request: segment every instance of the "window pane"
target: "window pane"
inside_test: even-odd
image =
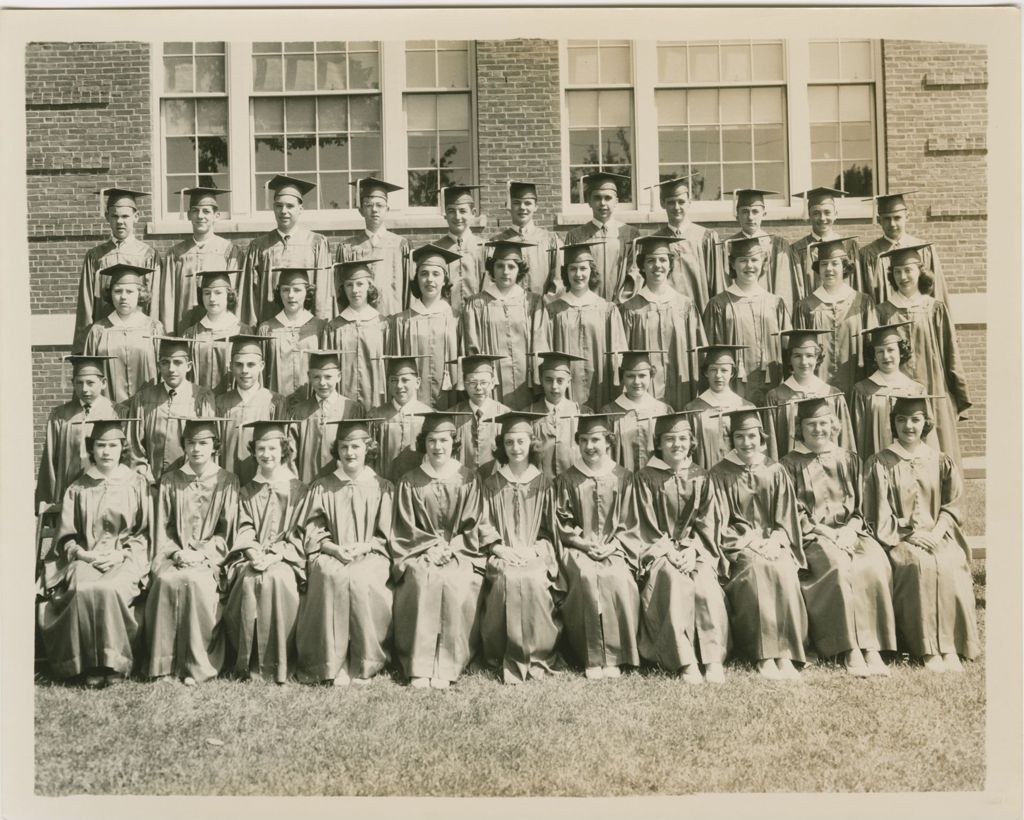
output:
[[[686,131],[681,129],[659,129],[659,162],[664,163],[684,163],[688,162]]]
[[[569,127],[585,126],[596,126],[598,122],[598,92],[586,91],[567,92],[567,98],[569,113]]]
[[[842,72],[842,80],[854,80],[871,79],[873,74],[870,42],[862,41],[858,42],[843,42],[840,47]]]
[[[194,133],[194,104],[192,100],[171,99],[163,101],[163,105],[165,125],[165,134],[169,136],[189,135]]]
[[[408,88],[433,88],[437,86],[437,80],[435,70],[435,56],[433,51],[427,52],[407,52],[406,59],[406,80]]]
[[[597,48],[568,48],[569,70],[569,83],[574,84],[593,84],[598,82],[598,67]]]
[[[194,173],[196,164],[195,147],[195,138],[191,137],[166,138],[166,154],[167,172],[172,173],[181,173],[185,172]]]
[[[691,82],[719,82],[718,46],[689,46],[689,73]]]
[[[722,127],[722,153],[724,162],[749,161],[752,156],[751,134],[749,127]]]
[[[269,172],[273,173],[282,172],[285,167],[283,138],[269,138],[255,138],[254,144],[255,150],[255,167],[258,172]]]
[[[223,100],[202,99],[197,101],[198,133],[206,135],[227,135],[227,102]]]
[[[310,97],[302,97],[300,98],[287,98],[286,103],[286,125],[288,133],[306,133],[315,131],[315,99]]]
[[[690,140],[691,158],[694,163],[720,162],[720,130],[716,128],[691,128],[690,133]]]
[[[842,181],[840,169],[840,164],[837,162],[814,162],[812,165],[812,184],[816,187],[837,187],[841,190],[844,190],[851,194],[854,193],[848,188],[842,187]]]
[[[754,185],[759,188],[779,192],[784,195],[788,192],[784,162],[777,163],[756,163],[754,167],[755,176]]]
[[[435,47],[439,50],[447,50],[451,51],[466,50],[467,41],[453,40],[438,40]]]
[[[811,159],[833,159],[839,157],[839,130],[837,125],[820,124],[811,126]]]
[[[190,93],[194,91],[193,64],[191,57],[179,58],[164,58],[165,82],[165,92],[183,92]]]
[[[320,203],[323,208],[332,209],[344,209],[349,207],[347,196],[347,175],[338,173],[321,173],[318,187]]]
[[[282,91],[281,61],[280,57],[253,57],[253,86],[255,91],[259,92]]]
[[[437,85],[441,88],[467,88],[469,84],[468,53],[464,51],[450,51],[438,53],[438,74]]]
[[[691,195],[693,199],[706,201],[711,200],[719,200],[722,196],[722,191],[720,167],[716,166],[708,171],[691,169],[697,174],[691,180]]]
[[[432,95],[407,95],[405,99],[407,118],[407,128],[411,131],[435,131],[437,127],[436,114],[436,97]]]
[[[380,97],[376,96],[358,96],[350,99],[349,107],[350,127],[351,131],[380,132],[381,126]]]
[[[598,143],[599,137],[597,129],[573,129],[569,131],[570,149],[570,164],[576,165],[587,164],[596,164],[599,158],[598,153]]]
[[[448,94],[437,97],[437,116],[439,127],[447,130],[468,132],[470,128],[469,99],[468,95],[462,94]]]
[[[577,168],[570,168],[570,201],[573,203],[581,203],[584,201],[582,196],[581,183],[582,177],[587,174],[597,170],[596,166],[586,166]]]
[[[300,42],[288,42],[284,43],[284,53],[310,53],[314,51],[314,44],[310,41],[302,41]]]
[[[615,128],[613,129],[602,129],[601,133],[602,143],[602,164],[616,164],[625,165],[631,162],[632,129],[626,128]]]
[[[685,46],[658,46],[658,78],[660,83],[677,82],[682,83],[687,81],[687,56]]]
[[[783,44],[756,44],[752,46],[753,56],[752,76],[760,81],[783,80]]]
[[[312,55],[303,55],[299,56],[289,56],[285,58],[285,91],[291,91],[314,90],[314,60]]]
[[[379,59],[376,52],[364,52],[362,53],[350,53],[348,58],[349,88],[354,89],[379,89]]]
[[[345,98],[329,97],[321,97],[318,101],[318,128],[321,133],[343,131],[347,131],[347,115],[346,102]]]
[[[808,88],[810,115],[810,122],[836,122],[839,118],[837,86],[812,86]]]
[[[316,170],[316,141],[313,136],[288,136],[287,141],[288,165],[289,172],[306,171]]]
[[[852,196],[874,196],[873,163],[851,163],[843,174],[843,185],[842,189]]]
[[[436,47],[436,42],[433,40],[413,40],[407,42],[407,53],[412,50],[426,50],[433,51]]]
[[[317,72],[317,88],[321,91],[346,89],[346,58],[344,54],[318,54],[316,58]]]
[[[657,119],[659,125],[678,125],[686,123],[686,92],[673,90],[659,90],[655,92]]]
[[[839,79],[839,52],[837,43],[820,43],[810,42],[809,47],[810,76],[815,79]]]
[[[409,179],[408,189],[409,195],[409,205],[414,206],[435,206],[437,202],[436,190],[438,186],[436,171],[416,171],[410,170],[408,175]]]
[[[283,106],[283,100],[277,99],[258,99],[253,100],[254,110],[254,127],[256,133],[283,133],[284,129]]]
[[[630,63],[631,49],[627,46],[614,48],[600,47],[600,74],[599,81],[603,84],[628,84],[631,80],[631,68]]]
[[[351,169],[372,173],[370,175],[378,174],[381,167],[381,141],[379,136],[363,134],[350,136]]]
[[[178,213],[180,205],[179,191],[183,188],[193,187],[195,183],[195,177],[192,173],[187,175],[168,175],[165,177],[166,183],[166,203],[165,208],[168,213]]]
[[[198,137],[198,169],[200,173],[211,173],[224,172],[228,170],[228,147],[227,140],[222,137]]]
[[[166,42],[164,45],[163,51],[165,55],[191,55],[193,52],[193,44],[190,42]]]
[[[408,138],[408,164],[410,168],[420,168],[433,167],[435,163],[436,147],[436,134],[417,134],[409,133]]]
[[[630,126],[632,122],[632,92],[624,91],[605,91],[599,92],[599,122],[602,127],[613,126]]]
[[[720,94],[721,115],[723,123],[750,123],[750,89],[721,89]]]
[[[619,201],[622,203],[632,203],[633,199],[632,188],[632,168],[628,165],[606,165],[602,168],[607,172],[617,174],[627,179],[619,181]]]
[[[750,47],[745,45],[732,45],[722,46],[722,80],[728,82],[748,82],[751,77],[751,60]]]
[[[689,113],[688,121],[692,124],[715,124],[719,122],[718,107],[718,92],[712,89],[693,90],[687,93]]]
[[[281,44],[278,42],[254,42],[252,48],[253,54],[276,54],[281,52]]]
[[[349,53],[358,52],[370,52],[376,54],[378,51],[378,45],[377,41],[351,41],[349,44]]]
[[[842,146],[844,159],[855,159],[862,160],[871,159],[874,153],[873,144],[873,130],[870,123],[843,123],[842,128]]]
[[[319,158],[320,168],[324,170],[342,170],[348,168],[348,150],[347,146],[348,138],[344,134],[335,136],[321,136],[318,141],[319,147]]]
[[[197,57],[196,62],[196,91],[201,92],[224,92],[225,86],[224,57]]]
[[[780,126],[766,126],[762,125],[753,127],[754,153],[754,158],[759,161],[772,160],[784,160],[785,154],[784,129]]]
[[[723,166],[723,192],[731,192],[738,188],[748,188],[753,187],[753,172],[752,165],[746,164],[728,165]]]
[[[868,121],[872,119],[871,112],[870,91],[868,86],[845,86],[839,86],[839,105],[840,119],[844,121]]]
[[[769,123],[783,123],[783,101],[782,88],[756,88],[751,90],[752,122]]]
[[[218,54],[223,55],[225,51],[223,42],[197,42],[195,45],[195,52],[198,54]]]
[[[470,160],[470,140],[468,135],[444,132],[440,133],[440,168],[463,168],[468,167]]]

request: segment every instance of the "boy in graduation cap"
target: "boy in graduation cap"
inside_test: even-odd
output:
[[[87,422],[91,419],[114,419],[122,415],[104,392],[106,384],[106,363],[109,357],[102,355],[72,355],[64,358],[72,367],[72,396],[68,401],[53,408],[48,415],[43,451],[40,458],[35,494],[36,511],[43,505],[61,504],[65,491],[88,463],[85,441],[90,433]]]
[[[494,419],[511,409],[505,404],[494,399],[493,394],[497,381],[497,367],[503,356],[486,354],[465,355],[459,360],[462,374],[461,385],[468,397],[454,405],[453,411],[469,415],[457,418],[459,437],[461,444],[459,458],[465,466],[486,476],[493,466],[493,449],[499,427]]]
[[[858,290],[862,281],[859,269],[859,250],[854,237],[841,237],[834,226],[839,214],[836,200],[846,196],[846,192],[826,187],[818,187],[794,194],[803,199],[812,231],[791,245],[791,261],[797,292],[796,302],[808,297],[820,284],[817,261],[823,242],[841,242],[847,258],[851,261],[853,269],[849,278],[851,285]]]
[[[616,414],[614,425],[616,446],[612,455],[618,463],[631,472],[638,470],[645,465],[654,448],[655,417],[674,412],[668,404],[655,398],[652,394],[658,356],[664,351],[654,350],[630,350],[621,352],[621,364],[619,370],[622,393],[613,401],[598,409],[600,414]]]
[[[471,185],[450,185],[438,190],[440,208],[448,226],[448,234],[432,241],[432,246],[446,251],[453,256],[447,263],[450,292],[447,298],[456,316],[461,312],[462,306],[467,299],[480,291],[486,276],[484,268],[486,252],[483,240],[471,231],[471,223],[478,214],[474,193],[480,187]],[[419,271],[419,263],[414,253],[413,261]]]
[[[207,270],[189,274],[200,299],[201,311],[196,321],[182,332],[182,337],[199,342],[193,346],[193,377],[196,383],[218,392],[228,389],[230,384],[230,338],[235,335],[252,333],[252,327],[241,322],[237,313],[238,304],[237,289],[239,270]]]
[[[780,235],[767,233],[761,225],[767,214],[766,198],[777,192],[758,189],[737,189],[733,192],[735,203],[735,215],[741,229],[728,240],[758,239],[764,254],[764,261],[759,282],[764,289],[781,297],[786,307],[787,313],[791,315],[800,294],[792,266],[792,254],[790,244]],[[730,265],[726,264],[722,267],[728,280]]]
[[[572,229],[566,234],[565,244],[569,245],[602,240],[604,244],[595,246],[595,257],[600,278],[600,296],[611,302],[623,301],[632,295],[632,283],[627,281],[626,273],[632,263],[633,240],[639,236],[639,232],[634,228],[615,219],[614,214],[621,192],[620,186],[629,185],[629,177],[605,172],[597,172],[582,176],[580,184],[583,192],[583,200],[591,207],[592,219],[585,224]]]
[[[119,263],[155,271],[160,265],[160,255],[155,248],[135,237],[135,225],[139,218],[138,201],[147,193],[116,187],[99,190],[102,215],[110,230],[110,238],[87,252],[82,263],[76,309],[76,318],[72,349],[73,353],[81,353],[89,326],[107,314],[112,307],[104,301],[100,271]],[[159,318],[154,301],[150,305],[150,315]]]
[[[871,295],[880,306],[895,288],[891,284],[888,265],[882,254],[895,249],[916,246],[924,246],[921,256],[922,269],[933,279],[933,294],[936,299],[948,305],[948,292],[934,246],[907,233],[909,211],[906,198],[917,191],[907,191],[873,196],[877,221],[884,235],[861,248],[859,257],[862,280],[856,288]]]
[[[230,338],[232,387],[215,395],[216,415],[226,419],[223,434],[223,446],[220,452],[220,462],[224,468],[236,474],[243,487],[256,474],[257,465],[250,449],[252,434],[245,426],[246,422],[287,419],[285,398],[263,386],[261,380],[265,365],[263,345],[266,341],[262,336],[238,335]]]
[[[387,378],[387,400],[385,404],[370,409],[368,416],[381,420],[377,427],[377,438],[379,445],[379,473],[392,482],[397,482],[406,472],[419,464],[421,456],[416,450],[416,440],[422,427],[423,415],[433,409],[418,398],[421,380],[419,364],[426,357],[407,355],[388,355],[383,357]]]
[[[319,318],[330,319],[335,315],[334,286],[330,248],[326,237],[299,226],[304,197],[310,196],[316,187],[314,183],[283,175],[277,175],[267,182],[267,192],[273,192],[273,209],[276,228],[251,240],[247,249],[239,288],[241,321],[251,326],[257,326],[260,321],[271,317],[281,308],[274,302],[278,287],[278,275],[274,269],[289,268],[304,268],[311,271],[316,297],[313,312]]]
[[[186,196],[188,200],[188,208],[186,216],[192,227],[192,235],[175,244],[161,261],[160,271],[153,284],[153,297],[156,313],[168,333],[179,335],[199,318],[201,305],[191,277],[199,271],[228,270],[242,270],[244,262],[244,253],[230,240],[215,233],[215,225],[221,213],[217,197],[231,192],[227,190],[210,187],[195,187],[179,190],[183,211]]]
[[[379,294],[378,310],[385,317],[401,311],[406,305],[408,280],[410,275],[410,247],[408,241],[384,227],[389,208],[388,196],[402,187],[370,176],[348,183],[354,187],[358,209],[364,220],[365,228],[357,235],[347,238],[338,246],[335,261],[339,263],[373,259],[370,268],[373,281]]]
[[[579,416],[592,414],[593,410],[585,404],[566,397],[572,382],[572,367],[575,362],[583,363],[583,357],[559,351],[549,351],[537,354],[540,359],[539,369],[544,395],[530,406],[529,410],[540,415],[534,426],[535,445],[542,472],[552,480],[571,466],[577,453],[575,437]]]
[[[193,369],[191,341],[185,338],[164,336],[156,339],[159,380],[143,387],[128,400],[126,416],[142,419],[140,423],[131,425],[128,430],[132,465],[150,480],[151,484],[157,484],[164,472],[180,464],[183,454],[178,423],[174,418],[210,417],[215,415],[215,397],[213,391],[190,380],[189,375]]]
[[[506,204],[512,225],[490,238],[495,241],[516,240],[531,243],[522,250],[530,272],[528,286],[530,290],[543,295],[547,301],[565,291],[559,274],[559,251],[561,243],[557,234],[539,226],[534,221],[538,206],[537,186],[534,182],[508,180],[506,184],[507,199]]]

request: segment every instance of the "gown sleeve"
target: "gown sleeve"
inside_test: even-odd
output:
[[[947,390],[956,408],[960,420],[964,419],[964,414],[972,405],[968,393],[967,384],[960,356],[957,338],[946,305],[937,300],[934,304],[934,331],[940,342],[944,360],[943,368],[945,372]]]
[[[883,547],[890,548],[895,547],[901,540],[898,517],[891,504],[890,495],[890,475],[880,457],[877,454],[868,459],[866,465],[862,509],[866,523],[876,539]]]

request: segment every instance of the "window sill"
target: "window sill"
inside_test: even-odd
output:
[[[691,220],[698,223],[735,223],[734,209],[731,202],[695,206],[687,213]],[[663,224],[668,221],[664,209],[649,209],[617,210],[614,216],[620,221],[627,224]],[[873,202],[862,202],[858,199],[850,201],[841,201],[839,222],[873,220]],[[802,204],[798,200],[797,204],[785,206],[769,203],[769,215],[766,219],[766,223],[793,221],[804,223],[808,221]],[[556,214],[556,225],[560,227],[570,227],[584,224],[592,219],[589,209],[573,209]]]
[[[301,222],[302,227],[316,232],[331,231],[357,231],[364,229],[364,222],[361,216],[335,216],[304,212]],[[418,214],[389,214],[386,225],[388,229],[434,230],[445,233],[448,224],[440,214],[422,213]],[[243,217],[218,220],[215,233],[222,235],[260,233],[273,230],[275,225],[273,218],[269,216],[263,218]],[[188,221],[177,219],[150,221],[146,226],[146,236],[186,236],[191,234],[191,227]],[[474,228],[487,229],[488,223],[486,215],[480,215],[470,224]]]

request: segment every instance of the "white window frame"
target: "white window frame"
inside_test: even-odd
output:
[[[634,118],[633,164],[635,193],[633,208],[623,207],[616,210],[616,218],[629,223],[666,222],[666,216],[656,199],[652,209],[645,187],[658,179],[658,130],[654,91],[672,84],[659,84],[657,74],[657,41],[632,40]],[[790,200],[769,201],[768,221],[793,220],[806,221],[803,199],[792,195],[811,187],[810,121],[807,88],[811,85],[808,46],[811,41],[835,39],[826,37],[783,38],[786,113],[787,169],[789,176]],[[557,216],[557,224],[567,226],[582,224],[590,218],[590,210],[585,204],[571,203],[569,189],[569,140],[567,91],[576,88],[568,82],[568,40],[559,40],[559,71],[561,126],[561,211]],[[874,73],[874,107],[876,131],[876,189],[885,192],[884,91],[881,41],[874,38],[871,42]],[[694,221],[729,222],[735,220],[732,201],[694,201],[688,214]],[[839,201],[840,219],[873,218],[873,203],[856,196]]]

